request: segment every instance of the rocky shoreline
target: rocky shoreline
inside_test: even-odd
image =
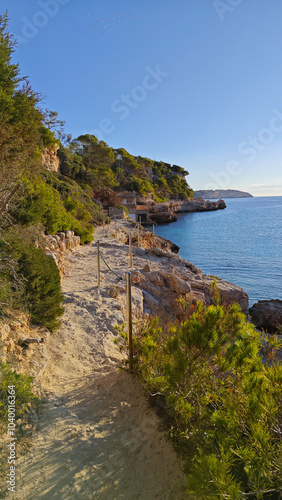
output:
[[[193,212],[199,212],[219,210],[226,208],[225,202],[221,199],[217,201],[213,201],[207,200],[201,197],[190,200],[183,201],[179,200],[171,200],[167,202],[152,204],[149,209],[150,219],[154,222],[161,224],[165,223],[174,222],[177,220],[177,214]]]
[[[249,298],[246,292],[240,287],[217,277],[206,275],[193,264],[180,257],[178,253],[180,248],[175,244],[164,238],[156,235],[146,229],[142,228],[139,238],[141,248],[134,248],[135,253],[146,261],[154,257],[154,262],[158,264],[156,268],[147,262],[142,269],[132,270],[132,281],[134,286],[143,291],[143,312],[170,320],[182,318],[183,310],[178,298],[184,298],[192,309],[198,301],[206,305],[213,304],[214,283],[221,297],[222,304],[228,307],[234,302],[238,303],[245,314],[259,330],[264,330],[271,334],[278,333],[282,323],[282,300],[276,300],[260,301],[249,309]],[[128,245],[129,241],[128,233],[130,228],[127,227],[128,222],[122,221],[119,226],[118,239]],[[137,231],[135,228],[132,232],[132,243],[137,246]]]
[[[139,237],[140,248],[137,248],[138,240],[138,233],[136,228],[132,229],[130,221],[118,221],[117,226],[117,234],[119,241],[125,245],[129,245],[129,233],[131,229],[134,252],[145,260],[153,256],[160,261],[157,270],[153,268],[149,262],[145,264],[143,269],[132,270],[132,283],[143,292],[143,301],[142,314],[146,312],[151,315],[179,319],[182,313],[182,307],[175,302],[175,296],[184,298],[193,307],[198,300],[207,305],[212,303],[213,285],[215,281],[218,290],[221,295],[223,304],[227,306],[234,302],[238,302],[244,313],[248,315],[251,320],[259,330],[265,330],[269,333],[276,333],[282,323],[282,301],[276,300],[260,301],[248,309],[249,298],[246,292],[241,288],[229,282],[205,274],[193,264],[181,258],[178,253],[180,249],[176,244],[141,227]],[[55,235],[46,237],[46,246],[45,251],[55,260],[62,277],[64,274],[64,255],[69,250],[74,251],[80,245],[80,238],[75,236],[72,230]],[[195,203],[184,202],[175,202],[173,208],[177,213],[194,211]],[[103,243],[106,246],[107,234]],[[201,202],[198,207],[203,207]]]
[[[140,315],[159,316],[168,320],[181,319],[183,315],[183,309],[178,299],[182,299],[193,308],[198,301],[208,305],[213,304],[214,288],[214,282],[217,281],[217,288],[221,295],[223,304],[228,306],[235,302],[239,303],[243,311],[247,314],[249,299],[247,293],[241,288],[229,282],[206,275],[192,263],[181,258],[178,253],[179,247],[164,238],[155,235],[149,230],[142,228],[139,236],[140,246],[137,247],[138,234],[136,229],[132,229],[128,221],[118,221],[117,239],[122,254],[128,251],[129,233],[131,228],[133,251],[133,267],[131,271],[133,288],[133,296],[138,297],[138,306]],[[106,240],[102,239],[101,246],[107,245]],[[119,284],[116,293],[121,293]]]

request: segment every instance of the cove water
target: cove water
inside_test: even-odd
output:
[[[180,247],[180,256],[196,265],[206,274],[213,275],[242,287],[249,294],[250,306],[259,300],[282,299],[282,196],[277,197],[263,197],[231,199],[225,199],[227,209],[210,212],[187,213],[178,216],[178,222],[154,227],[156,234],[169,239]]]

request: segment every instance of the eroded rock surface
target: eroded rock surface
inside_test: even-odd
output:
[[[253,322],[257,328],[261,330],[265,330],[269,333],[277,333],[279,328],[282,324],[282,300],[264,300],[260,301],[255,304],[249,309],[249,313]]]
[[[183,201],[179,200],[172,200],[168,202],[158,203],[150,206],[150,219],[155,222],[159,224],[173,222],[177,220],[177,213],[195,212],[210,211],[218,210],[226,208],[225,200],[212,201],[206,200],[203,198],[193,198],[195,199]]]

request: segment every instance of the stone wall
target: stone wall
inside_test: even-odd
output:
[[[56,264],[59,269],[61,275],[63,275],[65,267],[64,264],[64,253],[67,251],[72,251],[79,247],[80,243],[80,237],[75,235],[73,231],[67,231],[63,232],[60,232],[54,235],[45,236],[46,245],[45,248],[46,254],[53,258]]]

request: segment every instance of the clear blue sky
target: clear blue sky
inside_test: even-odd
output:
[[[44,95],[44,107],[58,111],[60,118],[66,121],[66,131],[75,137],[84,133],[93,133],[113,147],[123,147],[131,153],[180,165],[189,171],[188,183],[195,189],[208,188],[230,188],[247,190],[256,195],[282,195],[282,0],[141,0],[112,0],[100,2],[89,0],[1,0],[1,14],[8,10],[11,30],[20,42],[15,58],[19,62],[23,74],[29,77],[32,87]]]

